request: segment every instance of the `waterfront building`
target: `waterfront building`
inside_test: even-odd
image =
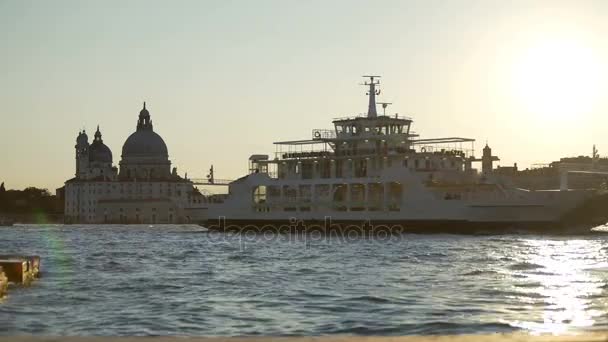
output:
[[[119,167],[113,166],[113,153],[104,143],[99,125],[90,144],[86,131],[80,131],[76,139],[75,152],[75,177],[65,182],[63,191],[65,198],[65,222],[70,223],[179,223],[190,222],[198,209],[194,208],[203,197],[188,178],[179,176],[175,167],[171,171],[171,166],[167,146],[162,137],[154,131],[150,114],[144,102],[144,108],[140,111],[135,132],[128,137],[123,146]]]

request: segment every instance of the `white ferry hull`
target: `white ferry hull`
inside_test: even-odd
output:
[[[328,209],[326,205],[320,202],[293,203],[289,211],[285,211],[285,204],[274,206],[269,203],[269,211],[256,211],[251,202],[250,189],[260,184],[270,184],[274,182],[263,175],[250,175],[242,183],[233,188],[234,194],[223,203],[209,204],[205,217],[198,222],[213,230],[230,231],[246,229],[271,229],[285,231],[317,230],[326,231],[348,228],[361,231],[396,231],[422,233],[470,233],[484,231],[490,232],[510,230],[553,231],[560,229],[560,221],[564,215],[579,206],[594,194],[589,191],[550,191],[534,192],[522,191],[508,198],[459,200],[445,200],[434,197],[423,187],[415,187],[416,182],[408,182],[408,176],[401,177],[400,181],[411,186],[404,194],[399,207],[394,209],[369,210],[369,203],[363,203],[364,208],[356,208],[348,204],[339,211]]]

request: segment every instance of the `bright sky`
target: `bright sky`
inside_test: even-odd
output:
[[[145,99],[156,129],[168,145],[170,158],[181,174],[203,177],[211,163],[216,167],[216,178],[235,178],[245,174],[250,154],[274,152],[273,141],[309,138],[313,128],[331,128],[331,118],[365,112],[367,99],[359,75],[382,74],[382,100],[395,103],[389,110],[414,117],[414,129],[424,137],[461,136],[476,138],[478,151],[487,139],[504,165],[550,162],[564,156],[589,155],[594,142],[602,155],[608,155],[608,1],[399,0],[389,1],[351,0],[201,1],[50,1],[0,0],[0,178],[9,188],[46,187],[52,191],[74,175],[74,146],[78,130],[86,127],[89,138],[100,123],[105,143],[112,149],[116,165],[119,161],[123,142],[135,129],[137,116]]]

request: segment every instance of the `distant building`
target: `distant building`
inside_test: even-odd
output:
[[[601,174],[608,172],[608,158],[601,158],[595,146],[594,146],[592,156],[565,157],[560,159],[549,164],[536,164],[531,169],[517,170],[516,164],[514,168],[504,167],[497,168],[495,172],[510,179],[518,187],[534,190],[551,189],[555,189],[561,186],[561,177],[564,172],[569,172],[568,179],[568,188],[573,189],[580,189],[603,188],[608,181],[608,176]]]
[[[497,157],[492,155],[492,150],[486,142],[486,145],[483,150],[483,154],[481,159],[482,165],[482,173],[485,175],[491,174],[493,171],[493,164],[495,161],[499,161],[501,160]]]
[[[198,209],[193,209],[202,197],[191,181],[177,174],[176,168],[171,169],[167,146],[161,136],[154,132],[150,114],[144,103],[144,107],[140,112],[136,130],[128,137],[123,146],[119,168],[113,165],[113,155],[109,147],[104,144],[99,126],[95,133],[93,141],[89,143],[87,134],[82,130],[77,136],[75,150],[75,177],[65,182],[64,194],[65,200],[65,222],[70,223],[178,223],[189,222]]]

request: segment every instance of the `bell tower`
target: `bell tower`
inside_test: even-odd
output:
[[[75,150],[76,166],[76,170],[75,174],[76,178],[82,179],[86,177],[89,167],[89,148],[88,137],[83,129],[79,133],[76,140]]]
[[[483,150],[483,154],[481,159],[482,165],[482,174],[491,174],[493,170],[493,163],[500,160],[497,156],[493,156],[492,154],[492,150],[486,142],[486,145]]]

